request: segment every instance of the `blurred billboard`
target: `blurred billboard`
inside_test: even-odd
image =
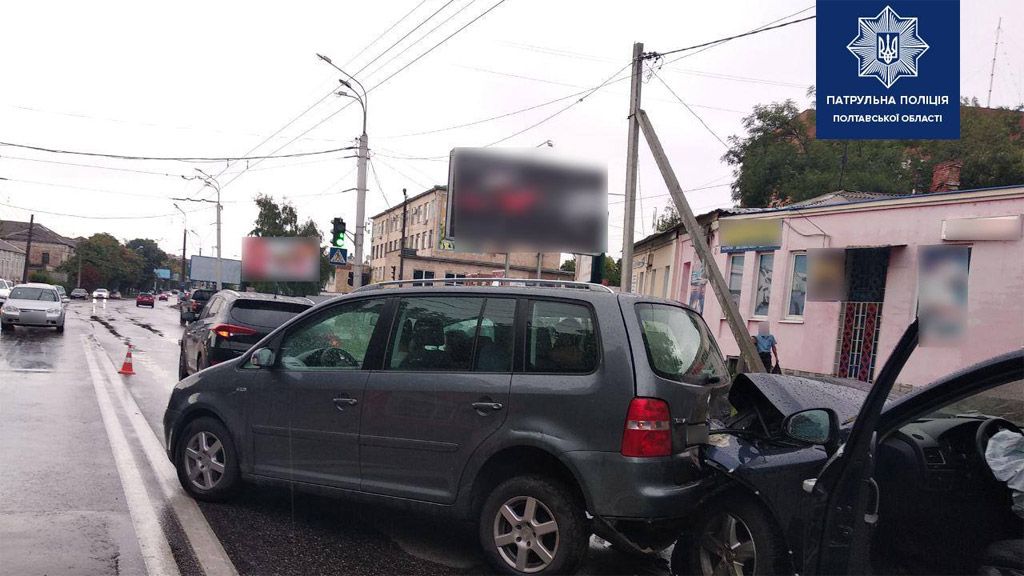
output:
[[[243,239],[242,251],[241,276],[243,281],[298,282],[318,282],[321,251],[318,238],[312,237],[247,237]]]
[[[189,279],[195,281],[217,282],[217,257],[197,256],[194,255],[190,257],[189,266]],[[241,262],[237,260],[222,258],[222,284],[238,284],[241,282],[240,278]]]
[[[607,168],[554,157],[549,151],[519,150],[515,151],[474,148],[455,148],[451,153],[449,169],[448,208],[445,238],[454,241],[455,250],[465,252],[539,252],[550,251],[586,253],[601,253],[607,251]]]
[[[720,249],[721,253],[776,250],[781,246],[782,227],[782,218],[764,219],[726,219],[719,219],[719,227]]]

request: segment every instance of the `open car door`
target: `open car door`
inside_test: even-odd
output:
[[[844,446],[828,461],[816,480],[804,484],[811,496],[805,509],[804,556],[804,572],[808,574],[867,574],[871,573],[870,556],[870,541],[878,516],[879,492],[873,476],[878,422],[886,400],[899,374],[918,343],[918,322],[916,319],[906,330],[884,365],[863,404]]]

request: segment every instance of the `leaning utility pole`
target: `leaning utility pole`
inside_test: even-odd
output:
[[[991,103],[991,99],[997,55],[1001,25],[1001,18],[1000,16],[997,26],[994,49],[991,68],[986,107],[990,107]]]
[[[700,259],[720,305],[725,312],[725,316],[747,368],[746,372],[766,372],[765,368],[743,323],[737,305],[732,299],[725,280],[713,256],[704,234],[703,228],[699,225],[690,207],[662,146],[645,112],[641,109],[636,114],[639,125],[642,130],[671,195],[681,220],[690,237],[694,249]]]
[[[622,292],[626,293],[631,292],[634,233],[635,207],[634,203],[637,183],[638,148],[639,138],[639,128],[636,114],[640,110],[642,67],[643,63],[643,43],[634,43],[633,50],[632,71],[630,96],[627,153],[622,255],[622,265],[620,285]]]
[[[29,268],[31,257],[31,251],[34,228],[34,214],[30,215],[30,220],[27,235],[26,249],[25,250],[26,256],[23,268],[22,283],[28,283]]]

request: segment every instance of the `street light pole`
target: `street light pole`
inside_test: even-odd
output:
[[[363,113],[361,134],[359,138],[359,147],[357,163],[357,197],[356,230],[354,242],[354,256],[355,262],[352,266],[353,272],[353,289],[362,287],[363,250],[365,227],[365,208],[367,187],[366,183],[367,175],[368,147],[367,124],[367,92],[361,83],[352,76],[333,63],[329,57],[317,53],[319,58],[346,76],[349,80],[339,79],[340,83],[352,91],[351,95],[343,92],[338,95],[352,97],[359,103]],[[359,87],[358,92],[352,83]]]
[[[223,288],[222,242],[221,236],[222,222],[221,188],[217,179],[197,168],[195,170],[200,174],[199,178],[203,180],[204,185],[214,189],[216,193],[216,284],[218,292]],[[209,200],[189,200],[192,201],[204,201],[209,202]]]
[[[180,208],[175,202],[173,206],[183,214],[183,239],[180,277],[181,289],[185,290],[186,266],[187,229],[187,219],[185,211]]]

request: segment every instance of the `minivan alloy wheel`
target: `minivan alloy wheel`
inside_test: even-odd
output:
[[[756,563],[756,550],[754,541],[749,529],[742,519],[722,509],[706,525],[705,533],[700,536],[698,555],[701,573],[706,576],[733,575],[737,576],[754,574]]]
[[[558,550],[559,540],[558,525],[550,509],[542,502],[532,496],[517,496],[507,500],[499,509],[493,524],[493,533],[494,543],[500,556],[509,566],[517,571],[530,573],[542,571],[552,562]]]
[[[213,490],[223,477],[225,472],[225,451],[222,443],[213,433],[206,431],[199,431],[190,438],[185,449],[185,462],[186,474],[190,482],[196,487],[202,490]]]

